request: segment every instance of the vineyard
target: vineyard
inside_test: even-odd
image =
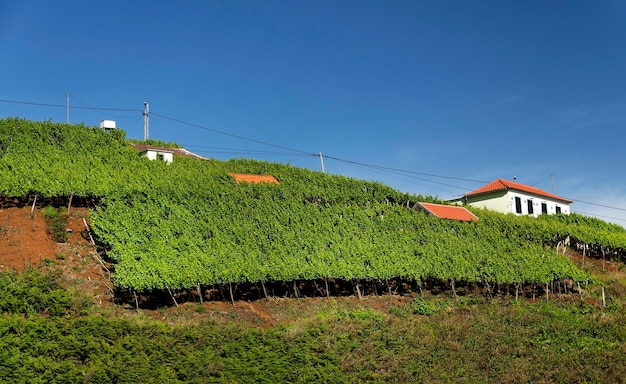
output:
[[[95,236],[113,269],[113,280],[118,288],[138,292],[194,290],[201,297],[220,291],[225,299],[234,300],[243,287],[254,287],[261,297],[279,294],[299,297],[303,286],[315,287],[317,295],[336,295],[341,287],[350,287],[356,294],[389,292],[407,284],[417,289],[434,280],[452,288],[469,283],[493,293],[496,286],[512,286],[516,291],[526,285],[544,286],[557,281],[589,282],[590,277],[564,256],[554,252],[558,245],[571,244],[596,257],[625,259],[626,229],[577,214],[566,216],[516,217],[483,210],[472,210],[481,220],[471,223],[439,219],[408,208],[418,201],[437,201],[433,198],[406,194],[379,183],[325,174],[281,164],[240,159],[225,161],[178,158],[171,164],[141,158],[126,140],[123,131],[108,132],[91,127],[14,119],[0,120],[0,194],[6,199],[17,199],[31,204],[88,205]],[[275,176],[281,184],[236,183],[229,173],[266,174]]]

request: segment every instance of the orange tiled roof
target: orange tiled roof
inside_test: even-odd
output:
[[[227,173],[234,178],[236,183],[239,184],[242,182],[257,183],[261,183],[266,182],[271,183],[280,184],[278,180],[274,176],[270,175],[261,175],[247,174]]]
[[[496,179],[496,180],[486,185],[464,195],[466,197],[488,193],[492,192],[512,189],[558,200],[565,202],[571,203],[574,201],[542,190],[541,189],[525,185],[520,183],[508,181],[503,179]]]
[[[443,219],[447,219],[463,221],[477,221],[480,219],[464,207],[455,206],[438,204],[430,203],[418,202],[416,205],[423,210],[435,216]]]

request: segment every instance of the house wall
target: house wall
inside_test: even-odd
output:
[[[164,152],[151,150],[147,150],[141,154],[151,160],[155,160],[160,159],[168,163],[174,162],[173,161],[173,153],[169,152]]]
[[[480,208],[484,208],[495,211],[505,213],[511,212],[510,207],[510,202],[508,197],[506,191],[496,191],[498,192],[489,193],[476,196],[472,196],[467,198],[467,203],[468,205]]]
[[[531,214],[536,217],[542,214],[542,203],[546,205],[547,213],[552,215],[557,214],[557,207],[559,208],[561,214],[570,214],[569,204],[558,200],[548,198],[543,196],[539,196],[516,191],[510,191],[508,192],[510,212],[519,215],[527,215]],[[516,197],[520,198],[521,204],[521,213],[516,212],[516,204],[515,199]],[[532,205],[532,213],[529,212],[529,200]]]
[[[473,206],[492,210],[503,213],[512,213],[518,215],[527,215],[531,214],[536,217],[542,214],[542,203],[546,204],[547,214],[557,214],[557,207],[560,208],[561,214],[570,214],[569,204],[561,201],[540,196],[529,194],[519,191],[508,190],[495,193],[491,193],[467,198],[467,204]],[[516,197],[520,202],[521,213],[517,211]],[[532,213],[529,212],[529,200],[532,205]]]

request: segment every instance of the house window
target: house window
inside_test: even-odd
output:
[[[561,214],[561,208],[560,206],[556,206],[556,213],[557,215]]]
[[[165,160],[164,159],[164,154],[162,153],[157,153],[157,159],[161,161]]]
[[[541,210],[542,214],[546,214],[548,213],[547,204],[545,203],[541,203]]]
[[[515,197],[515,207],[517,215],[522,213],[522,209],[521,198],[519,197]]]
[[[533,206],[533,201],[529,199],[528,201],[527,199],[527,204],[528,214],[531,215],[534,213]]]

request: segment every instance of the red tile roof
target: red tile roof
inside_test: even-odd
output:
[[[443,219],[447,219],[463,221],[477,221],[480,219],[464,207],[448,205],[437,204],[431,203],[419,202],[413,207],[415,208],[423,210],[430,214]]]
[[[263,175],[245,174],[227,173],[234,178],[236,183],[239,184],[242,182],[257,183],[269,182],[270,183],[280,184],[278,180],[274,176],[270,175]]]
[[[574,201],[542,190],[541,189],[525,185],[520,183],[508,181],[503,179],[496,179],[496,180],[486,185],[464,195],[466,197],[488,193],[498,191],[508,190],[510,189],[529,193],[554,199],[570,203]]]

